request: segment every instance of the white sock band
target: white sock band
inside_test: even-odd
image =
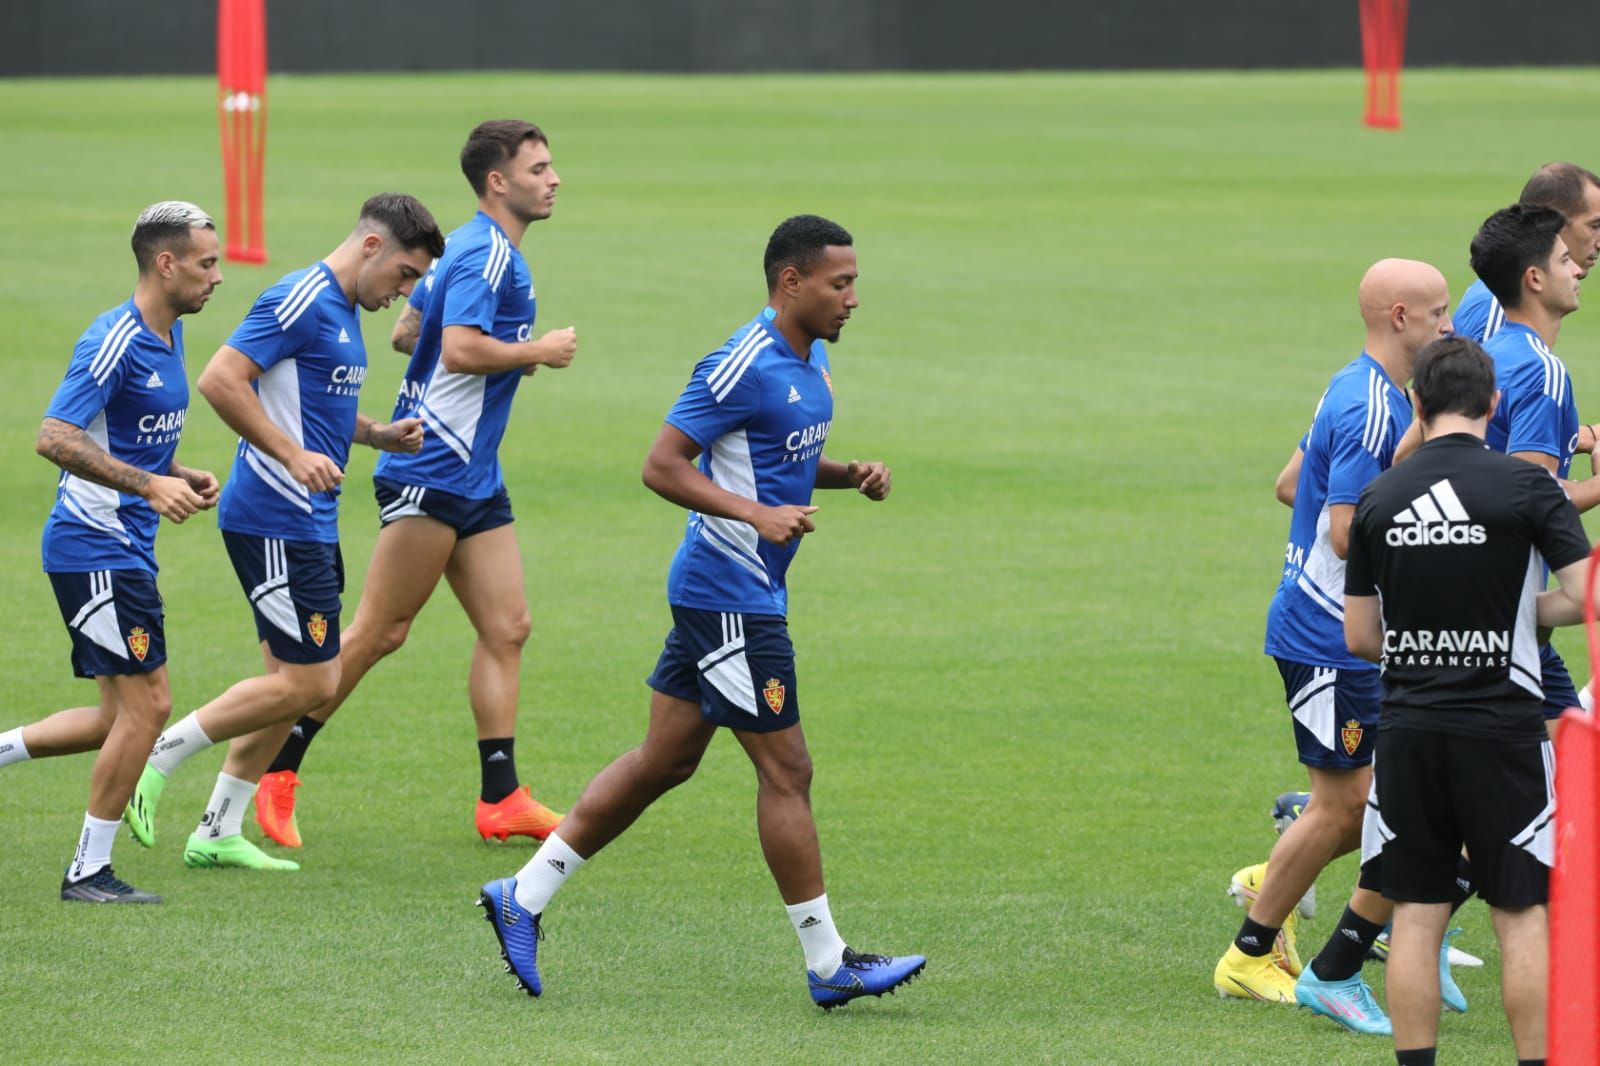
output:
[[[98,872],[110,865],[111,852],[117,831],[121,824],[119,820],[103,820],[86,813],[80,840],[67,876],[69,881],[79,881]]]
[[[785,906],[801,942],[808,969],[819,977],[825,979],[833,975],[841,964],[845,944],[836,929],[828,904],[826,893],[811,901]]]
[[[256,788],[256,784],[219,772],[209,804],[196,830],[197,834],[210,840],[239,834],[242,830],[242,818]]]
[[[18,727],[0,734],[0,767],[16,762],[24,761],[31,758],[22,737],[23,727]]]
[[[197,721],[197,712],[192,712],[183,719],[169,728],[158,737],[148,761],[153,766],[164,775],[169,776],[176,767],[191,756],[213,745]]]
[[[549,901],[570,875],[586,862],[556,834],[552,832],[526,865],[516,874],[514,895],[518,904],[533,914],[542,913]]]

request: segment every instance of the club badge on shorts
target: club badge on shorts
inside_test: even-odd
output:
[[[323,646],[327,633],[328,625],[325,617],[322,613],[318,612],[310,615],[307,621],[307,631],[312,640],[319,648]]]
[[[764,697],[769,707],[774,714],[781,714],[784,706],[785,696],[785,686],[776,678],[769,678],[766,683],[763,692]]]
[[[1347,721],[1341,731],[1342,742],[1347,755],[1354,755],[1359,747],[1364,733],[1364,729],[1357,720],[1352,719]]]
[[[149,633],[142,627],[133,626],[127,637],[127,643],[132,654],[138,661],[143,662],[148,654],[150,639]]]

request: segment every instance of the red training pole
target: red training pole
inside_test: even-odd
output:
[[[1408,12],[1408,0],[1360,0],[1359,8],[1363,54],[1363,64],[1366,75],[1366,107],[1363,121],[1368,127],[1394,129],[1401,126],[1399,88],[1400,74],[1402,69]]]
[[[1550,948],[1547,1017],[1547,1060],[1551,1066],[1582,1066],[1592,1062],[1595,1049],[1600,1047],[1600,1016],[1593,1007],[1600,999],[1600,899],[1594,888],[1600,881],[1600,728],[1594,715],[1575,708],[1564,712],[1557,736],[1556,777],[1557,797],[1555,859],[1550,878],[1549,942]],[[1596,627],[1595,585],[1600,572],[1600,548],[1592,552],[1584,599],[1584,619],[1593,679],[1600,675],[1600,633]]]
[[[266,121],[266,30],[264,0],[218,0],[218,74],[219,130],[224,172],[227,240],[224,252],[229,260],[256,263],[265,263],[263,182]]]

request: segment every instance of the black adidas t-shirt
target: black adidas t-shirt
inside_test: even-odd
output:
[[[1414,456],[1378,476],[1362,494],[1354,515],[1346,571],[1347,596],[1381,595],[1384,635],[1383,679],[1386,691],[1382,724],[1481,737],[1543,735],[1540,655],[1536,640],[1536,597],[1546,586],[1546,564],[1558,570],[1586,557],[1590,546],[1578,515],[1554,476],[1540,466],[1488,449],[1482,439],[1463,432],[1427,441]]]

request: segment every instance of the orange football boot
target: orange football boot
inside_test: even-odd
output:
[[[295,820],[295,791],[301,783],[294,770],[265,773],[260,779],[255,797],[255,817],[263,832],[270,838],[285,847],[298,848],[303,844]]]
[[[492,804],[479,800],[476,809],[476,829],[485,842],[492,837],[502,841],[513,835],[528,836],[543,842],[560,823],[563,815],[549,809],[531,797],[531,787],[523,785],[500,801]]]

